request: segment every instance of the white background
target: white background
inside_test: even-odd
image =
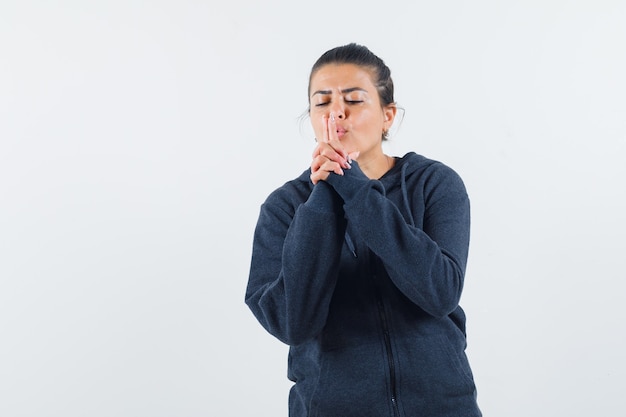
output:
[[[485,416],[622,416],[626,373],[623,300],[626,192],[626,3],[622,1],[324,1],[300,3],[293,1],[1,1],[0,6],[0,416],[287,416],[286,347],[264,331],[244,304],[252,236],[260,205],[269,192],[306,169],[314,143],[308,120],[299,118],[307,107],[306,90],[310,66],[327,49],[353,41],[366,45],[389,64],[405,116],[385,150],[397,156],[411,150],[445,162],[461,174],[471,195],[473,214],[472,239],[463,304],[468,316],[468,350]]]

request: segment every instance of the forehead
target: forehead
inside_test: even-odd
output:
[[[372,91],[375,89],[373,81],[373,74],[371,70],[352,64],[328,64],[319,68],[311,77],[311,92],[318,90],[339,89],[344,89],[348,88],[359,87],[368,91]]]

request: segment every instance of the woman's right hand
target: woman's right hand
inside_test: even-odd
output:
[[[350,169],[350,162],[358,157],[358,152],[348,153],[339,139],[337,132],[334,114],[331,112],[330,117],[322,116],[323,124],[325,127],[322,139],[315,148],[312,155],[313,159],[311,165],[311,174],[310,178],[313,184],[327,179],[332,171],[338,175],[343,175],[343,169]]]

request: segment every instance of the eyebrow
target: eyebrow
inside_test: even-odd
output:
[[[353,88],[349,88],[341,90],[341,93],[344,94],[349,93],[355,91],[359,91],[366,92],[367,94],[367,90],[364,89],[359,87],[351,87]],[[310,96],[312,97],[318,94],[327,95],[331,94],[333,92],[330,90],[319,90],[315,92]]]

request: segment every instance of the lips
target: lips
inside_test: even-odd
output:
[[[342,128],[338,128],[337,131],[337,136],[340,138],[346,134],[347,132],[348,131]]]

